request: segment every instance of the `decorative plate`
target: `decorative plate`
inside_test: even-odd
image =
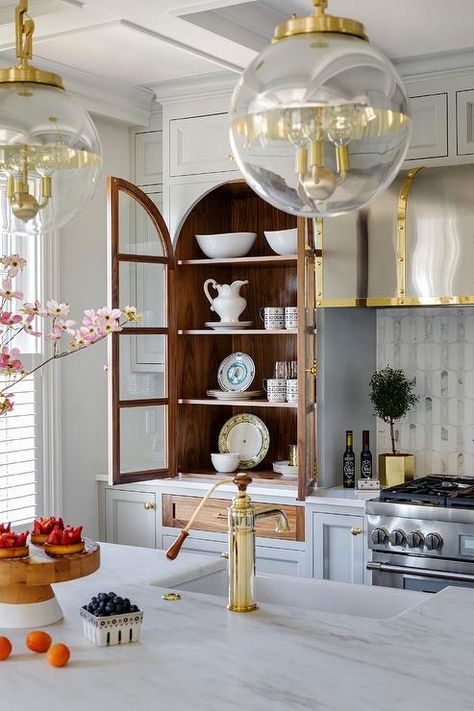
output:
[[[251,357],[244,353],[240,352],[236,352],[226,357],[221,363],[218,370],[218,383],[222,390],[229,391],[238,392],[247,390],[253,381],[255,376],[255,364]]]
[[[224,425],[219,434],[218,446],[221,453],[239,452],[241,456],[241,461],[238,469],[249,469],[258,465],[265,457],[269,449],[270,439],[268,430],[264,422],[258,417],[251,414],[243,413],[230,418]]]
[[[260,391],[224,391],[215,389],[213,390],[209,390],[205,393],[210,397],[213,397],[219,400],[250,400],[258,397],[263,393]]]
[[[253,325],[253,321],[239,321],[235,322],[219,321],[212,321],[210,322],[205,322],[205,326],[217,330],[235,330],[248,328]]]

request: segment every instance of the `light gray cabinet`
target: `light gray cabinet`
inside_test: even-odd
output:
[[[364,584],[364,516],[312,512],[312,523],[313,577],[342,582]]]
[[[474,90],[466,90],[456,92],[457,139],[457,155],[461,156],[474,154]]]
[[[407,155],[407,160],[415,160],[444,157],[448,155],[448,93],[440,93],[429,95],[410,97],[413,125],[413,131],[410,146]]]
[[[110,543],[155,548],[156,544],[156,495],[152,493],[146,493],[137,491],[123,490],[116,488],[105,488],[105,522],[106,540]]]
[[[232,159],[229,138],[228,114],[224,113],[174,119],[170,121],[169,132],[169,159],[170,177],[205,174],[220,172],[237,171],[236,166]]]
[[[163,177],[163,160],[162,156],[163,148],[163,132],[160,130],[138,133],[135,134],[135,183],[139,186],[156,185],[162,183]]]

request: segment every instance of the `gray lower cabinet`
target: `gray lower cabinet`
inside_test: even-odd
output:
[[[149,493],[111,488],[105,488],[105,523],[106,541],[112,543],[152,548],[156,548],[156,497],[155,493]]]
[[[364,584],[364,516],[313,512],[311,518],[313,561],[313,577],[342,582]]]

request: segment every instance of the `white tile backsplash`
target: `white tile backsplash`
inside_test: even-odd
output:
[[[419,403],[397,427],[397,445],[400,451],[406,451],[416,455],[416,476],[422,476],[429,473],[474,476],[474,308],[417,308],[410,309],[380,309],[377,315],[377,369],[387,366],[404,370],[408,376],[416,379],[416,391],[420,397]],[[377,452],[390,451],[390,441],[388,429],[380,420],[377,427]]]

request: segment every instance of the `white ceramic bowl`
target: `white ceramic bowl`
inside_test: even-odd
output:
[[[281,256],[296,255],[297,251],[297,228],[291,229],[277,231],[263,231],[269,245],[274,252]]]
[[[241,455],[237,453],[211,453],[211,459],[214,467],[218,472],[223,473],[230,473],[235,471],[238,467],[240,463],[241,459]]]
[[[196,235],[196,239],[201,249],[206,256],[210,258],[229,258],[245,256],[251,249],[256,238],[256,233],[244,232],[236,232],[232,233],[227,233],[203,235]]]

